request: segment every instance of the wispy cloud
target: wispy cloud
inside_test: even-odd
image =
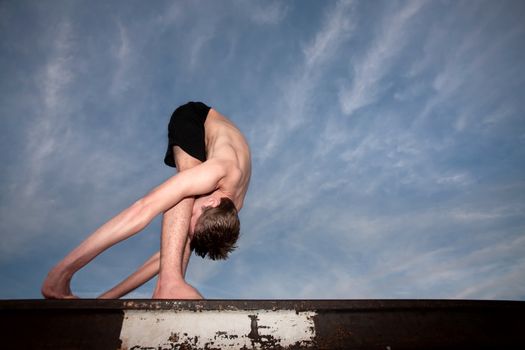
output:
[[[385,14],[381,26],[381,30],[366,52],[353,66],[354,77],[350,86],[343,86],[339,93],[341,108],[345,114],[350,115],[355,111],[360,108],[375,102],[384,87],[389,84],[381,84],[383,78],[389,70],[398,54],[408,42],[411,31],[407,30],[411,19],[418,13],[425,3],[424,1],[411,1],[405,3],[404,7],[394,13],[390,12]]]
[[[266,1],[261,3],[251,3],[247,4],[241,1],[242,4],[250,8],[247,12],[252,20],[256,23],[264,25],[274,25],[279,23],[284,20],[288,12],[289,7],[286,3],[277,1],[271,2]]]
[[[98,143],[104,135],[84,133],[83,127],[86,120],[94,119],[93,115],[85,116],[82,111],[90,95],[94,94],[90,79],[86,79],[84,70],[86,63],[77,42],[78,32],[70,18],[64,16],[56,27],[50,26],[45,34],[53,38],[48,55],[41,58],[36,66],[35,83],[36,93],[31,100],[33,114],[28,115],[28,127],[23,130],[23,136],[26,140],[24,149],[19,150],[22,161],[17,166],[17,178],[9,178],[10,190],[6,191],[0,215],[6,228],[11,234],[4,239],[1,248],[3,259],[34,249],[30,242],[46,234],[53,238],[66,235],[71,238],[72,230],[79,230],[83,215],[96,217],[106,211],[94,203],[83,203],[84,212],[73,213],[72,203],[80,200],[74,196],[83,188],[92,190],[79,196],[84,200],[94,193],[106,195],[112,201],[126,194],[122,192],[110,196],[109,190],[114,188],[114,181],[131,167],[123,155],[108,151],[108,143]],[[114,52],[117,62],[113,82],[105,91],[120,95],[125,85],[125,78],[130,50],[125,28],[120,26],[120,45]],[[20,213],[25,213],[26,219],[20,221]],[[48,233],[49,225],[56,228]],[[120,132],[130,127],[128,123]],[[18,231],[24,234],[14,234]]]
[[[129,87],[130,83],[129,77],[132,73],[130,71],[131,61],[130,63],[132,50],[128,30],[120,21],[117,22],[118,32],[118,38],[112,51],[116,64],[110,89],[110,93],[114,96],[119,96]]]
[[[274,154],[275,150],[284,140],[286,136],[301,125],[307,122],[311,105],[310,101],[315,88],[322,76],[324,65],[336,56],[342,44],[351,37],[355,25],[352,13],[353,1],[339,1],[325,13],[322,25],[313,38],[303,49],[302,61],[290,75],[285,76],[283,80],[278,83],[284,93],[275,101],[274,106],[270,114],[276,116],[273,122],[266,121],[264,127],[258,126],[257,130],[264,130],[262,137],[264,141],[255,151],[256,157],[261,160],[266,160]]]
[[[339,47],[344,41],[348,39],[355,27],[355,16],[350,12],[355,3],[350,0],[344,0],[337,3],[325,16],[325,21],[322,28],[316,34],[314,39],[303,50],[305,61],[305,66],[303,71],[303,75],[310,76],[313,70],[324,63],[336,54]]]
[[[209,298],[524,298],[523,217],[525,123],[523,117],[523,22],[514,2],[342,1],[331,2],[231,1],[215,2],[172,2],[155,6],[95,4],[87,11],[52,3],[40,7],[4,2],[0,8],[0,47],[3,51],[0,83],[3,139],[0,206],[0,273],[11,287],[2,292],[7,297],[36,297],[46,269],[93,230],[174,172],[162,164],[168,117],[177,103],[200,98],[230,117],[246,134],[253,151],[253,180],[241,216],[242,226],[239,247],[227,262],[219,263],[192,258],[187,279]],[[85,297],[95,296],[140,265],[159,245],[160,220],[156,220],[141,234],[103,254],[76,275],[73,287]],[[153,281],[131,296],[150,297]]]
[[[465,12],[464,4],[458,5],[459,9],[439,27],[436,26],[430,31],[422,59],[415,61],[410,70],[411,77],[420,77],[426,74],[434,74],[431,85],[433,95],[426,102],[414,125],[420,126],[430,120],[434,115],[449,114],[451,131],[460,132],[473,128],[477,131],[492,127],[499,118],[493,119],[493,122],[481,123],[479,121],[490,120],[494,115],[509,116],[513,103],[506,102],[509,95],[503,92],[518,72],[514,66],[498,66],[497,62],[508,56],[504,48],[512,45],[525,30],[520,24],[502,29],[502,33],[498,33],[498,40],[487,39],[495,35],[492,28],[495,16],[486,12],[481,3],[473,7],[469,6],[468,16]],[[471,20],[473,16],[477,16],[476,25],[466,31],[462,30],[453,37],[461,22]],[[491,10],[503,17],[508,9],[503,6],[496,6]],[[508,111],[502,114],[503,108]]]
[[[269,106],[269,110],[265,111],[266,119],[262,119],[253,127],[252,146],[255,161],[259,167],[263,164],[274,164],[275,171],[271,171],[267,177],[261,178],[255,176],[253,180],[249,208],[243,214],[243,220],[249,223],[249,234],[242,238],[243,249],[249,249],[260,242],[275,225],[285,221],[290,215],[309,205],[316,195],[316,190],[326,179],[321,171],[306,170],[312,160],[297,153],[295,147],[282,149],[285,143],[290,143],[292,138],[300,140],[300,129],[316,118],[312,113],[310,100],[314,99],[316,87],[323,78],[326,66],[337,56],[342,45],[351,38],[355,25],[352,10],[355,4],[351,1],[340,1],[334,6],[329,7],[323,17],[321,26],[307,43],[303,46],[300,65],[294,67],[293,71],[275,83],[281,87],[283,94],[278,96]],[[257,219],[261,215],[266,216],[264,221]],[[308,188],[313,190],[304,191]]]
[[[288,259],[296,255],[298,248],[305,260],[319,267],[324,273],[309,282],[304,276],[296,276],[298,280],[305,279],[301,285],[301,297],[352,298],[380,298],[391,297],[406,298],[411,297],[444,298],[448,296],[483,298],[505,298],[506,287],[486,293],[482,276],[494,274],[505,266],[513,266],[510,270],[507,285],[523,290],[523,284],[519,278],[510,281],[511,276],[523,275],[520,250],[523,251],[523,237],[518,235],[502,238],[498,233],[483,227],[495,220],[520,216],[516,211],[507,212],[504,206],[497,213],[491,211],[466,218],[458,216],[458,212],[468,210],[460,204],[451,204],[450,208],[437,208],[419,210],[400,215],[387,215],[371,212],[364,214],[352,214],[354,207],[347,207],[349,214],[339,215],[331,207],[313,214],[304,225],[306,229],[292,239],[294,248]],[[330,242],[332,254],[328,256],[320,253],[309,241],[319,234],[323,236],[323,241]],[[444,239],[445,232],[453,230],[457,239]],[[477,233],[477,238],[471,236],[470,230]],[[479,284],[480,288],[471,288],[473,284]],[[333,286],[328,290],[324,289],[326,285]]]
[[[67,90],[74,78],[74,73],[71,66],[72,60],[72,49],[73,41],[71,24],[66,20],[58,26],[55,40],[53,44],[53,51],[49,59],[43,67],[37,82],[40,88],[42,105],[41,114],[27,134],[28,140],[26,153],[28,157],[29,174],[32,174],[25,191],[28,197],[32,196],[39,181],[39,177],[47,161],[48,157],[64,147],[64,142],[67,138],[67,114],[70,110],[68,102]]]
[[[72,56],[73,36],[71,23],[65,19],[55,29],[51,50],[48,57],[43,58],[43,62],[35,78],[35,84],[38,88],[38,96],[33,96],[33,100],[27,100],[23,102],[32,105],[36,115],[24,133],[26,149],[19,150],[20,159],[24,160],[23,165],[19,165],[17,180],[11,182],[9,187],[4,191],[4,199],[0,215],[3,227],[3,231],[11,233],[2,239],[0,256],[4,259],[25,250],[24,244],[41,234],[37,231],[46,221],[49,211],[56,207],[56,198],[45,195],[46,184],[44,178],[46,174],[55,162],[58,154],[66,152],[71,138],[68,121],[68,114],[71,110],[66,92],[76,77],[72,67]],[[20,215],[26,216],[26,220],[20,220]],[[25,234],[16,234],[17,230]]]

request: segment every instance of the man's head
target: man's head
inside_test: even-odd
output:
[[[195,253],[203,258],[207,256],[212,260],[223,259],[227,259],[228,254],[236,248],[235,244],[239,236],[240,227],[240,223],[235,205],[229,198],[210,195],[205,197],[198,198],[195,202],[194,208],[194,212],[190,229],[192,233],[191,248]]]

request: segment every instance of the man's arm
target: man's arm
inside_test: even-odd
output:
[[[201,164],[185,171],[180,172],[163,183],[154,189],[143,198],[144,205],[147,206],[153,215],[166,212],[187,197],[193,197],[208,194],[219,188],[226,175],[227,169],[226,165],[218,160],[209,160]]]

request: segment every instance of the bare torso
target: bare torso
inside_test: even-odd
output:
[[[249,146],[245,138],[237,127],[228,119],[213,109],[210,109],[205,124],[207,160],[216,159],[227,166],[227,174],[219,184],[219,190],[225,193],[234,203],[238,211],[242,208],[244,200],[248,187],[251,175],[251,156]]]

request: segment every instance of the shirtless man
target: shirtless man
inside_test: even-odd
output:
[[[232,122],[215,110],[199,102],[190,102],[176,109],[171,118],[169,126],[169,142],[165,163],[178,168],[179,172],[100,227],[52,269],[43,283],[42,294],[47,298],[75,298],[70,289],[70,281],[75,273],[106,249],[144,229],[157,215],[164,213],[160,252],[151,257],[140,269],[114,288],[99,296],[103,298],[117,298],[144,283],[158,273],[160,275],[152,298],[194,299],[202,298],[199,292],[184,281],[187,264],[192,250],[202,257],[207,256],[212,259],[225,259],[233,249],[239,233],[239,224],[237,213],[242,207],[249,183],[251,172],[251,160],[249,147],[245,138]]]

